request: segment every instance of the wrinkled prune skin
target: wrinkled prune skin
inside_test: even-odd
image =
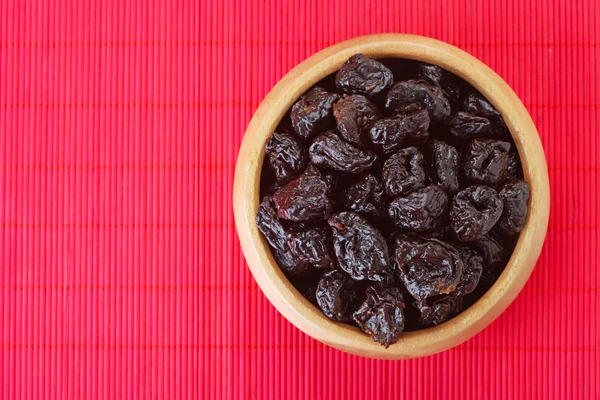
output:
[[[315,138],[309,149],[309,156],[312,163],[321,168],[348,173],[360,173],[370,169],[377,160],[376,154],[370,151],[357,148],[346,142],[333,132],[329,131]]]
[[[289,275],[294,276],[301,276],[307,274],[312,268],[309,264],[304,262],[299,259],[290,251],[289,247],[286,246],[285,250],[281,250],[276,248],[272,248],[272,253],[275,259],[282,270]]]
[[[427,109],[431,120],[436,121],[441,121],[447,119],[450,115],[451,110],[449,102],[443,95],[439,87],[428,85],[425,81],[419,80],[407,80],[409,81],[397,82],[391,87],[386,96],[385,103],[385,107],[388,111],[406,114],[421,109]]]
[[[329,228],[320,227],[310,229],[297,231],[291,231],[288,235],[288,245],[292,253],[300,260],[316,267],[325,267],[333,264],[333,247],[331,234]]]
[[[394,287],[388,288],[379,288],[371,286],[366,290],[366,299],[357,311],[353,315],[354,320],[364,332],[372,336],[374,341],[382,344],[387,348],[392,344],[397,342],[404,329],[404,312],[405,304],[403,296],[399,289]]]
[[[461,297],[447,296],[442,296],[441,298],[437,298],[431,302],[427,301],[422,303],[418,302],[415,302],[415,306],[420,312],[419,321],[424,326],[438,325],[446,321],[461,312],[463,307],[463,300]]]
[[[407,147],[392,155],[383,165],[382,176],[386,192],[390,196],[406,195],[412,191],[425,186],[425,179],[426,179],[423,156],[416,147]]]
[[[308,163],[308,156],[306,151],[295,135],[287,133],[275,133],[266,141],[265,150],[268,164],[275,176],[277,184],[281,185],[287,183],[300,175],[304,170]]]
[[[290,115],[292,125],[297,135],[306,140],[313,138],[316,134],[324,131],[334,126],[333,110],[333,106],[340,98],[338,94],[329,92],[319,87],[315,87],[302,96],[298,102],[293,105]]]
[[[459,187],[458,173],[459,171],[459,156],[456,148],[440,140],[432,139],[427,146],[427,153],[429,176],[432,184],[438,185],[444,190],[452,194],[458,191]]]
[[[426,142],[429,137],[429,131],[430,119],[427,110],[418,110],[405,115],[400,114],[387,118],[381,119],[373,124],[369,132],[369,137],[372,143],[385,154],[391,153],[402,147],[405,143],[414,144],[421,144]]]
[[[503,204],[497,192],[490,187],[474,185],[467,188],[455,195],[452,204],[450,211],[450,224],[458,239],[464,242],[474,241],[480,239],[493,228],[500,218],[503,210]]]
[[[391,86],[393,82],[393,75],[390,69],[378,61],[369,58],[362,54],[355,54],[344,63],[336,75],[336,85],[339,92],[349,94],[358,94],[373,97],[383,92]]]
[[[483,270],[483,257],[475,250],[466,246],[456,246],[464,265],[463,272],[459,283],[456,289],[453,293],[453,296],[464,296],[474,291],[480,281]]]
[[[477,116],[464,112],[458,112],[448,121],[449,131],[454,138],[461,140],[468,140],[485,136],[490,131],[491,127],[490,121],[486,118]]]
[[[325,315],[329,318],[335,321],[346,322],[351,322],[353,313],[358,307],[360,303],[360,299],[357,293],[356,283],[345,273],[339,270],[334,270],[324,273],[317,286],[316,295],[316,299],[319,306]]]
[[[499,195],[504,205],[503,213],[499,223],[500,228],[508,235],[514,235],[521,232],[525,224],[528,208],[528,203],[530,196],[530,187],[528,183],[522,180],[514,180],[505,183],[500,189]]]
[[[438,86],[442,89],[444,96],[448,99],[452,106],[457,105],[460,98],[460,88],[455,78],[446,71],[439,67],[434,65],[422,63],[418,63],[415,67],[417,79],[418,78],[425,81],[431,85]]]
[[[332,215],[328,222],[333,231],[334,250],[340,267],[355,280],[365,280],[380,281],[384,280],[384,276],[390,272],[388,247],[386,241],[379,231],[371,225],[365,218],[354,212],[341,212]]]
[[[479,93],[470,93],[465,99],[463,103],[463,107],[465,111],[471,114],[488,119],[493,124],[492,135],[498,138],[509,138],[508,130],[502,117],[498,111]]]
[[[287,243],[286,232],[277,216],[277,211],[275,205],[271,196],[265,196],[259,207],[256,219],[256,225],[272,248],[276,248],[283,251],[288,249]]]
[[[350,143],[361,146],[365,142],[364,138],[368,133],[372,125],[377,121],[382,118],[382,115],[374,104],[368,99],[361,95],[353,95],[349,96],[345,95],[342,99],[337,102],[333,107],[333,112],[336,122],[337,128],[341,137]]]
[[[421,232],[426,232],[434,229],[439,226],[440,222],[447,212],[448,208],[448,196],[439,186],[428,186],[414,191],[404,197],[401,196],[394,199],[390,204],[388,210],[388,214],[391,220],[400,228],[408,231]]]
[[[488,234],[479,240],[473,243],[473,246],[478,253],[483,257],[483,270],[481,278],[481,281],[486,282],[493,282],[497,277],[501,265],[505,258],[504,241],[492,234]]]
[[[416,235],[398,233],[395,239],[395,249],[394,258],[402,280],[406,288],[417,301],[424,302],[430,297],[445,294],[449,294],[455,290],[460,280],[463,270],[463,263],[457,250],[449,244],[435,239],[426,239]]]
[[[345,189],[341,194],[341,203],[347,208],[358,213],[364,214],[376,217],[383,217],[386,212],[384,197],[385,193],[384,186],[380,179],[372,175],[367,174],[362,176],[354,183]]]
[[[279,218],[281,218],[292,221],[309,221],[320,220],[328,218],[332,211],[333,203],[328,194],[331,193],[331,188],[327,181],[320,174],[312,173],[304,173],[298,178],[290,182],[276,191],[273,195],[273,200],[277,209]]]
[[[518,153],[515,149],[511,149],[509,153],[508,160],[507,175],[507,179],[519,179],[523,177],[523,171],[522,173],[520,158]]]
[[[507,176],[508,168],[509,152],[511,145],[507,142],[489,139],[474,139],[469,143],[463,156],[461,165],[464,176],[471,182],[480,184],[495,185],[502,183]]]

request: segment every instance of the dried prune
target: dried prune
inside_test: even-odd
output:
[[[502,183],[507,176],[510,144],[507,142],[489,139],[474,139],[468,145],[462,159],[462,170],[465,177],[471,182],[492,185],[496,185]]]
[[[357,284],[344,272],[337,270],[332,270],[324,274],[319,281],[316,292],[316,299],[319,306],[325,315],[334,321],[351,322],[353,312],[357,309],[360,304],[360,299],[357,293]]]
[[[457,192],[459,188],[458,173],[459,158],[457,149],[443,141],[432,139],[427,146],[427,153],[429,176],[432,183],[439,186],[449,193],[453,193]]]
[[[504,242],[495,235],[489,233],[472,244],[476,250],[483,258],[483,270],[481,280],[487,282],[491,282],[496,279],[499,268],[505,257],[504,250]]]
[[[288,235],[288,244],[291,251],[297,258],[316,267],[323,267],[331,265],[333,261],[332,240],[329,228],[319,227],[315,228],[297,231],[291,231]]]
[[[289,247],[285,246],[287,247],[283,250],[276,248],[272,248],[272,253],[279,266],[283,269],[283,271],[290,275],[295,276],[303,275],[307,273],[312,269],[310,264],[306,263],[299,259],[290,251]]]
[[[517,179],[522,178],[523,174],[520,161],[519,155],[517,151],[513,148],[509,153],[508,160],[507,175],[507,179]]]
[[[416,71],[416,77],[432,85],[439,86],[442,90],[442,92],[452,105],[457,105],[460,97],[460,92],[459,85],[455,77],[450,74],[446,71],[439,67],[434,65],[422,63],[417,63],[415,67]]]
[[[414,190],[425,186],[425,173],[423,156],[416,147],[407,147],[394,154],[383,164],[382,177],[387,195],[392,196],[405,195]]]
[[[320,132],[322,132],[334,126],[333,109],[333,104],[340,99],[338,94],[329,92],[319,87],[315,87],[303,95],[298,102],[293,105],[290,115],[292,125],[296,133],[302,138],[306,140],[310,139]]]
[[[256,218],[256,225],[268,242],[271,247],[281,250],[287,250],[287,242],[285,230],[277,216],[277,212],[275,205],[271,196],[265,196],[259,207]]]
[[[382,281],[389,270],[389,256],[387,244],[380,232],[376,229],[364,218],[357,213],[349,212],[342,212],[332,215],[328,222],[333,230],[333,240],[335,253],[340,267],[356,280],[368,279],[374,281]]]
[[[528,183],[522,180],[514,180],[504,184],[500,189],[499,195],[504,204],[504,209],[499,224],[500,228],[508,235],[513,235],[520,232],[524,227],[527,214],[527,206],[530,195],[530,188]]]
[[[486,135],[490,130],[491,125],[489,120],[483,117],[479,117],[465,112],[458,112],[448,121],[449,131],[455,139],[465,140],[482,137]]]
[[[290,182],[276,191],[273,196],[273,199],[277,209],[279,217],[291,221],[308,221],[328,218],[332,211],[333,203],[327,193],[331,193],[331,188],[327,181],[319,174],[309,173],[311,174],[304,173],[298,178]]]
[[[508,138],[508,130],[502,117],[498,111],[481,95],[477,93],[471,93],[464,99],[463,107],[465,111],[471,114],[488,119],[493,124],[492,135],[498,138]]]
[[[424,302],[415,302],[415,306],[420,312],[419,320],[423,326],[439,325],[461,312],[463,307],[463,299],[459,297],[444,295],[442,296],[438,296]]]
[[[293,276],[293,275],[289,277],[291,282],[302,295],[304,297],[313,304],[318,307],[316,295],[317,286],[323,273],[323,269],[311,269],[309,273],[299,276]]]
[[[490,187],[474,185],[467,188],[455,195],[450,211],[450,224],[458,239],[465,242],[477,240],[483,237],[486,233],[490,231],[499,220],[503,210],[503,204],[497,192]]]
[[[402,113],[406,114],[421,109],[427,109],[429,113],[430,118],[435,121],[441,121],[447,119],[450,115],[451,110],[449,102],[443,95],[439,87],[428,85],[425,81],[417,80],[409,80],[396,83],[391,87],[386,96],[385,103],[385,108],[389,111]]]
[[[372,336],[373,340],[384,345],[386,348],[390,345],[397,342],[404,329],[404,312],[405,304],[403,296],[399,289],[394,287],[388,288],[384,288],[368,287],[366,293],[366,299],[357,311],[353,315],[354,320],[364,332]]]
[[[278,184],[284,184],[290,181],[300,175],[306,167],[308,162],[308,156],[306,151],[298,139],[294,135],[287,133],[274,133],[266,142],[265,148],[268,164],[275,176]]]
[[[424,302],[427,298],[444,294],[448,294],[455,290],[460,280],[463,269],[463,263],[457,250],[449,244],[436,239],[428,239],[412,234],[397,234],[395,240],[395,247],[394,258],[402,280],[406,288],[417,301]]]
[[[347,208],[356,212],[378,217],[383,217],[386,212],[384,201],[384,186],[380,179],[372,175],[367,174],[362,176],[354,183],[345,189],[341,194],[341,200],[343,205]]]
[[[336,171],[351,173],[359,173],[370,169],[377,160],[376,154],[370,151],[357,148],[346,142],[333,132],[329,131],[323,134],[318,136],[313,142],[309,149],[309,156],[312,163],[319,167]]]
[[[369,96],[375,96],[384,91],[392,85],[393,81],[393,75],[389,68],[377,61],[369,58],[362,54],[355,54],[344,63],[336,75],[336,85],[339,92],[349,94],[357,94]]]
[[[390,204],[388,210],[389,217],[398,227],[408,231],[423,232],[431,231],[438,226],[448,209],[448,196],[439,186],[429,186],[414,191],[404,197],[396,197]]]
[[[361,95],[352,95],[350,96],[344,95],[345,96],[333,106],[333,111],[339,133],[342,138],[351,143],[357,145],[362,145],[364,142],[364,138],[368,133],[372,125],[378,120],[383,117],[375,105],[368,99]]]
[[[453,293],[453,296],[463,296],[474,291],[480,281],[483,269],[483,258],[478,252],[471,248],[466,246],[457,246],[457,250],[458,250],[464,265],[463,272],[457,288]]]
[[[427,110],[418,110],[408,114],[400,114],[387,118],[381,119],[373,124],[369,132],[369,137],[372,143],[385,154],[393,152],[399,149],[404,143],[415,144],[422,144],[429,138],[429,131],[430,119]]]

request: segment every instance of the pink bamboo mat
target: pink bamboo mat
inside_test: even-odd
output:
[[[76,1],[5,0],[0,2],[0,398],[257,398],[290,399],[426,398],[463,399],[600,398],[600,241],[599,182],[600,5],[593,0],[473,1],[460,0],[358,1],[322,0]],[[402,362],[374,361],[344,354],[312,340],[283,319],[260,292],[244,263],[233,223],[232,186],[235,160],[246,125],[266,92],[291,68],[316,51],[344,39],[375,32],[408,32],[439,38],[467,50],[497,71],[524,101],[538,127],[547,155],[552,191],[552,212],[545,248],[530,281],[512,306],[486,330],[457,348],[429,358]]]

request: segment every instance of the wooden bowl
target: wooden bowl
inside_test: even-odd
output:
[[[526,283],[540,254],[547,228],[550,207],[548,173],[543,149],[535,126],[525,107],[506,82],[484,64],[464,51],[445,43],[425,37],[400,34],[379,34],[352,39],[327,48],[312,56],[293,69],[271,90],[255,113],[247,129],[237,160],[233,196],[235,221],[245,258],[256,281],[269,300],[284,317],[305,333],[322,342],[338,349],[361,356],[386,359],[406,359],[434,354],[458,345],[475,335],[500,315],[516,297]],[[401,58],[417,60],[437,65],[459,76],[471,84],[485,96],[502,115],[513,137],[521,158],[525,179],[532,186],[528,218],[508,265],[491,289],[477,302],[459,315],[436,327],[405,333],[398,342],[386,349],[355,327],[331,321],[295,289],[280,270],[271,254],[270,249],[255,224],[259,201],[259,183],[263,161],[265,140],[271,135],[286,112],[305,91],[325,77],[338,70],[347,59],[355,53],[362,53],[372,58]]]

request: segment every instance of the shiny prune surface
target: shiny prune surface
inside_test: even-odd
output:
[[[268,164],[275,176],[277,183],[281,185],[287,183],[300,175],[304,170],[308,163],[308,153],[300,141],[295,135],[287,133],[275,133],[266,141],[265,150]]]
[[[463,270],[463,262],[457,250],[451,245],[436,239],[426,238],[412,234],[404,234],[400,233],[395,236],[395,246],[394,259],[405,287],[417,301],[422,302],[433,296],[449,294],[455,290],[460,280]]]
[[[316,291],[316,299],[319,306],[326,316],[335,321],[348,322],[352,322],[352,314],[358,309],[361,300],[358,291],[357,283],[341,270],[333,270],[325,273],[319,281]]]
[[[474,139],[468,145],[463,156],[461,165],[464,176],[473,183],[492,185],[496,185],[502,183],[506,178],[508,171],[509,151],[511,146],[509,142],[487,139]]]
[[[400,290],[396,287],[384,288],[372,286],[366,289],[366,298],[358,310],[354,312],[353,319],[363,331],[372,336],[373,340],[387,347],[397,341],[404,329],[404,312],[405,304],[403,296]]]
[[[317,134],[335,126],[335,122],[333,116],[333,105],[341,98],[338,94],[329,92],[320,87],[315,87],[303,95],[298,102],[293,105],[290,114],[291,123],[297,135],[306,140],[309,140]]]
[[[448,196],[439,186],[428,186],[414,191],[405,196],[401,196],[394,199],[390,204],[388,210],[389,216],[396,226],[406,231],[423,232],[430,231],[439,226],[448,209]]]
[[[349,173],[358,173],[366,171],[370,169],[378,159],[376,154],[371,151],[358,148],[345,141],[333,132],[329,131],[322,134],[315,139],[309,149],[309,156],[312,163],[319,167],[335,171]]]
[[[341,137],[350,143],[360,146],[365,143],[365,139],[372,125],[377,121],[382,118],[382,115],[374,104],[364,96],[360,95],[346,95],[333,106],[333,111],[336,122],[338,132]]]
[[[450,223],[452,228],[458,239],[464,242],[468,242],[478,240],[491,230],[501,217],[503,209],[503,203],[498,194],[493,188],[479,185],[474,185],[463,190],[456,195],[454,197],[450,211]]]
[[[418,110],[407,114],[397,114],[388,118],[381,119],[372,125],[369,132],[369,137],[372,144],[385,154],[393,153],[405,144],[422,144],[426,142],[429,136],[429,131],[430,119],[427,110]]]
[[[415,147],[408,147],[400,150],[384,162],[382,173],[382,178],[386,192],[390,196],[394,196],[405,195],[414,190],[425,186],[425,166],[423,157],[420,151]]]
[[[358,326],[375,341],[387,347],[400,340],[402,333],[441,324],[465,310],[489,290],[505,268],[527,219],[531,189],[525,180],[517,148],[500,113],[469,84],[440,67],[411,60],[392,59],[372,60],[361,53],[349,59],[338,72],[325,78],[301,97],[285,114],[266,144],[260,187],[261,202],[257,210],[256,223],[281,271],[304,297],[317,306],[332,320]]]
[[[423,109],[427,110],[431,119],[435,121],[443,121],[449,117],[451,110],[450,105],[439,87],[430,85],[426,82],[421,80],[409,80],[396,83],[391,87],[386,96],[385,103],[385,107],[389,112],[408,113]]]
[[[354,212],[342,212],[332,215],[328,222],[332,229],[334,249],[340,268],[350,275],[355,280],[383,281],[385,275],[390,273],[388,245],[382,234],[368,222],[365,218]]]
[[[528,203],[530,196],[530,186],[524,180],[513,180],[502,185],[499,192],[499,195],[504,205],[503,213],[499,223],[500,228],[508,235],[513,235],[519,233],[524,227],[527,215]]]
[[[367,96],[375,96],[387,90],[393,84],[393,76],[392,71],[383,64],[378,61],[369,58],[362,54],[355,54],[344,63],[336,75],[335,79],[337,88],[340,93],[351,94],[357,94]]]

